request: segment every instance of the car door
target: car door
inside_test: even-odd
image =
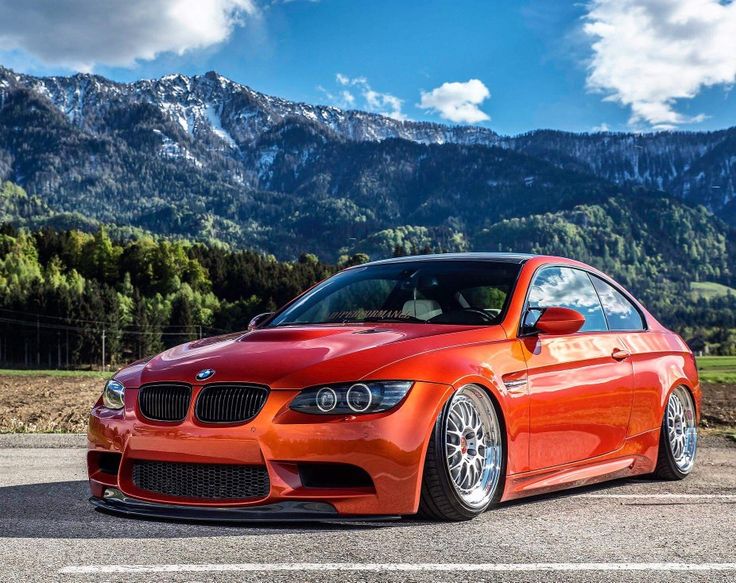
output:
[[[628,435],[635,435],[658,427],[661,420],[659,414],[662,395],[662,385],[663,371],[678,370],[681,366],[680,356],[676,355],[677,347],[672,345],[672,334],[666,331],[658,330],[648,331],[645,317],[633,301],[614,285],[591,273],[591,278],[598,293],[610,330],[616,332],[630,351],[633,370],[633,380],[632,409],[628,429]]]
[[[633,386],[633,371],[626,346],[617,333],[609,331],[599,297],[587,272],[566,266],[547,266],[536,273],[529,288],[522,337],[528,369],[528,386],[530,398],[530,470],[556,466],[606,454],[622,446],[627,433]],[[565,335],[542,334],[534,331],[534,322],[544,308],[554,306],[573,309],[584,315],[586,321],[578,333]]]

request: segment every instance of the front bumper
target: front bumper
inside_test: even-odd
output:
[[[137,412],[137,390],[126,390],[126,406],[122,412],[114,413],[102,407],[95,407],[90,415],[88,464],[92,503],[101,509],[130,515],[205,520],[329,520],[373,516],[395,516],[415,513],[418,508],[426,446],[435,421],[452,388],[446,385],[416,382],[402,403],[390,412],[360,416],[319,417],[291,411],[288,406],[298,390],[272,390],[262,410],[256,418],[244,424],[226,426],[200,423],[190,411],[184,422],[174,424],[144,420]],[[268,495],[256,500],[200,500],[179,498],[138,489],[131,478],[133,462],[152,461],[215,464],[263,465],[268,471],[270,486]],[[348,464],[363,469],[371,477],[372,487],[306,487],[301,481],[299,466],[305,463]],[[122,454],[117,472],[103,471],[95,461],[104,452]],[[200,387],[194,387],[191,406],[193,410]]]

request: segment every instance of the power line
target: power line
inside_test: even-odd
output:
[[[18,314],[57,320],[68,321],[75,321],[85,323],[106,324],[106,321],[97,320],[85,319],[73,317],[66,317],[56,316],[41,314],[37,312],[32,312],[17,310],[6,308],[0,308],[0,311],[10,313]]]
[[[41,323],[4,317],[0,316],[0,322],[20,325],[36,329],[37,328],[48,330],[66,330],[81,333],[98,332],[105,330],[123,335],[133,335],[142,336],[146,335],[177,336],[197,336],[199,325],[188,326],[190,332],[179,332],[151,331],[115,329],[109,327],[105,328],[101,327],[97,328],[84,328],[59,324]],[[203,330],[208,331],[213,330],[203,326]]]
[[[91,320],[72,317],[65,317],[48,315],[6,308],[0,308],[0,312],[4,312],[13,314],[33,316],[35,318],[49,319],[58,320],[69,323],[74,322],[88,324],[96,324],[102,327],[109,327],[115,324],[115,322],[99,320]],[[197,328],[200,324],[187,325],[165,324],[164,327],[169,328],[179,328],[188,329]],[[204,329],[215,332],[229,333],[229,330],[207,326]],[[120,326],[120,329],[127,328],[136,328],[140,329],[140,326],[131,325]],[[129,332],[134,334],[134,331]]]

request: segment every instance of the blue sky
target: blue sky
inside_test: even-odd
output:
[[[67,74],[75,70],[93,71],[123,82],[173,73],[199,74],[212,70],[263,92],[295,100],[371,110],[403,118],[451,123],[478,123],[504,134],[514,134],[542,127],[584,132],[604,127],[616,131],[663,129],[716,129],[736,125],[736,105],[729,91],[736,75],[736,5],[718,0],[594,0],[590,2],[459,0],[278,0],[70,0],[64,4],[51,0],[0,0],[0,64],[34,74]]]

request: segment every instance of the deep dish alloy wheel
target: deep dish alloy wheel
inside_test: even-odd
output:
[[[681,386],[669,396],[666,418],[668,437],[673,457],[678,468],[683,472],[689,472],[692,468],[696,451],[697,435],[695,424],[695,412],[692,400],[688,391]]]
[[[696,414],[694,403],[691,394],[686,388],[681,386],[672,391],[668,399],[661,430],[659,457],[655,474],[659,477],[667,479],[682,479],[692,471],[697,449],[697,437]]]
[[[475,385],[466,385],[457,391],[445,406],[435,425],[426,460],[420,510],[423,515],[449,520],[467,520],[481,513],[500,498],[505,467],[505,451],[500,419],[496,408],[485,390]]]
[[[493,405],[480,388],[471,385],[458,392],[452,400],[449,413],[445,425],[446,447],[446,459],[449,473],[457,492],[467,505],[474,508],[486,506],[498,483],[500,472],[501,443],[499,426]]]

